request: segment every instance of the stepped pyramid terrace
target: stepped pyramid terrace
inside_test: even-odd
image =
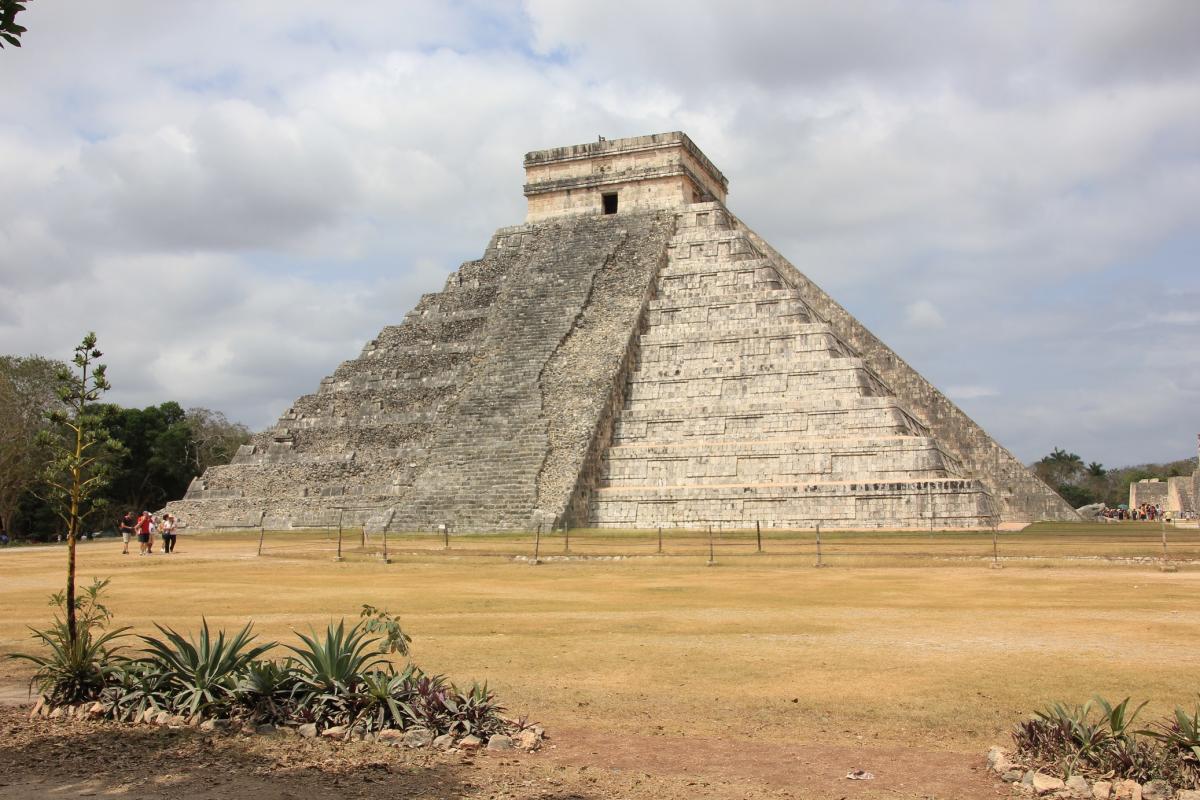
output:
[[[457,532],[520,530],[537,526],[747,528],[973,528],[1043,519],[1077,520],[1075,512],[1013,456],[725,207],[728,180],[685,134],[676,132],[528,152],[525,159],[528,216],[523,224],[497,229],[481,259],[464,263],[437,293],[424,296],[400,324],[388,327],[240,451],[230,465],[209,469],[171,509],[195,528],[365,525],[369,530],[418,531],[449,523]]]

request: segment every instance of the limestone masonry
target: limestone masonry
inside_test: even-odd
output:
[[[527,153],[527,222],[496,231],[482,259],[462,264],[439,293],[424,296],[400,326],[390,326],[237,454],[231,465],[210,468],[171,509],[195,528],[365,525],[368,529],[498,531],[538,526],[708,527],[950,528],[1078,517],[1066,503],[835,302],[725,208],[727,180],[685,134],[674,132]]]
[[[1161,506],[1163,511],[1172,518],[1193,518],[1200,513],[1200,506],[1197,502],[1200,498],[1200,466],[1189,476],[1168,477],[1165,481],[1156,478],[1146,479],[1130,484],[1129,491],[1129,508],[1136,508],[1143,504]],[[1197,438],[1198,452],[1200,452],[1200,434]]]

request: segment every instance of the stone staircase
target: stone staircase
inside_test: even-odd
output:
[[[978,480],[963,476],[961,465],[943,449],[873,370],[820,318],[718,203],[707,203],[679,212],[666,266],[656,278],[657,295],[648,306],[634,364],[591,503],[591,524],[601,527],[712,526],[720,528],[822,526],[833,528],[985,526],[994,521],[990,497]]]

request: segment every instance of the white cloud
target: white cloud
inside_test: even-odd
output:
[[[971,400],[981,398],[998,396],[998,392],[994,387],[979,385],[951,385],[946,388],[945,394],[954,400],[959,401]]]
[[[523,219],[521,156],[527,149],[684,128],[730,177],[732,209],[918,367],[1028,461],[1060,442],[1106,463],[1166,458],[1166,441],[1189,449],[1200,399],[1194,341],[1200,164],[1200,52],[1193,43],[1200,7],[1190,2],[918,3],[884,1],[865,11],[852,3],[571,3],[531,0],[519,8],[479,2],[331,5],[310,0],[266,0],[254,3],[131,0],[118,17],[94,5],[30,4],[24,48],[3,51],[0,78],[0,351],[63,354],[92,326],[102,335],[120,402],[206,404],[260,427],[406,310],[463,259],[479,257],[493,229]],[[1152,385],[1155,415],[1134,413]]]
[[[935,305],[928,300],[918,300],[907,305],[905,309],[905,323],[908,327],[918,330],[925,330],[929,331],[940,330],[946,327],[946,323],[942,315]]]

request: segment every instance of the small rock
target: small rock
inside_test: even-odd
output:
[[[1173,790],[1169,783],[1163,780],[1157,779],[1148,782],[1142,785],[1142,800],[1171,800],[1173,796]]]
[[[1092,798],[1091,788],[1087,781],[1083,776],[1077,775],[1072,775],[1066,782],[1066,787],[1071,793],[1074,796],[1082,798]]]
[[[140,722],[147,724],[151,724],[159,712],[158,709],[152,707],[144,710],[140,716]]]
[[[1033,783],[1034,774],[1035,774],[1033,770],[1027,770],[1023,775],[1021,782],[1021,784],[1027,786],[1032,787]]]
[[[155,724],[162,725],[166,725],[171,717],[172,716],[168,711],[163,711],[154,716],[154,720]]]
[[[54,707],[49,713],[48,717],[51,719],[59,719],[64,716],[64,712],[62,707]]]
[[[1001,775],[1001,779],[1010,783],[1020,783],[1023,776],[1023,770],[1020,768],[1012,768]]]
[[[1180,789],[1175,796],[1175,800],[1200,800],[1200,790],[1186,790]]]
[[[454,737],[450,734],[442,734],[434,739],[432,743],[432,747],[444,750],[450,749],[454,744]]]
[[[309,739],[316,738],[318,734],[317,728],[314,723],[301,724],[296,729],[296,733],[303,738]]]
[[[90,706],[88,710],[88,714],[92,716],[101,716],[104,712],[104,708],[103,704],[99,702],[95,702]]]
[[[256,725],[255,730],[256,735],[275,735],[277,731],[275,725],[268,723]]]
[[[410,748],[421,748],[429,746],[433,742],[435,735],[434,731],[424,728],[411,728],[404,732],[403,742],[404,746]]]
[[[174,728],[179,728],[186,727],[188,723],[187,719],[180,715],[171,715],[167,721],[167,726]]]
[[[216,720],[214,719],[203,720],[199,725],[199,730],[203,732],[215,732],[217,729]]]
[[[1066,784],[1060,779],[1037,771],[1033,776],[1031,783],[1036,794],[1040,796],[1064,789]]]
[[[513,741],[509,736],[501,734],[497,734],[490,737],[487,743],[487,749],[491,751],[507,751],[513,749]]]
[[[326,738],[341,738],[347,735],[348,727],[340,724],[339,726],[333,726],[322,731],[320,735]]]
[[[516,746],[523,750],[531,752],[537,750],[540,746],[541,740],[535,731],[528,729],[519,731],[514,738],[514,742]]]
[[[402,742],[405,737],[405,732],[401,730],[392,728],[388,728],[380,731],[377,735],[377,741],[388,743]]]
[[[1115,783],[1113,787],[1113,797],[1117,800],[1142,800],[1142,789],[1138,782],[1131,779],[1127,779]]]
[[[987,764],[989,769],[997,774],[1001,774],[1008,771],[1011,766],[1011,764],[1004,749],[998,746],[992,746],[989,750],[987,756]]]
[[[1112,792],[1112,783],[1108,781],[1099,781],[1092,785],[1092,796],[1094,800],[1109,800]]]
[[[483,743],[479,737],[473,735],[469,735],[461,739],[458,743],[458,748],[465,750],[475,750],[481,747]]]

